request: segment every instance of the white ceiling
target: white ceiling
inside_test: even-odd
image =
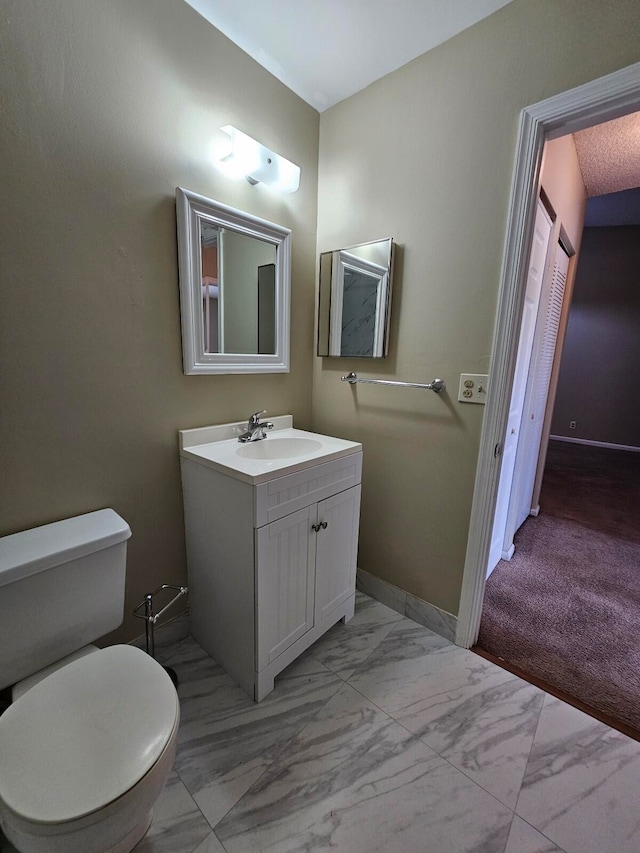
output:
[[[321,112],[507,5],[510,0],[354,0],[184,0],[236,44],[302,98]],[[575,133],[574,138],[588,197],[597,196],[640,186],[640,112]]]
[[[184,0],[218,29],[298,95],[321,112],[505,6],[513,0],[372,0]]]
[[[636,112],[629,115],[582,130],[573,134],[586,191],[589,197],[622,191],[640,186],[640,113]]]

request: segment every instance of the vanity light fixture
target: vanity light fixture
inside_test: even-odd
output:
[[[270,150],[246,134],[231,125],[227,125],[220,129],[230,136],[231,151],[220,161],[225,171],[232,177],[245,177],[252,184],[262,183],[284,193],[291,193],[298,190],[300,177],[300,167],[275,152]]]

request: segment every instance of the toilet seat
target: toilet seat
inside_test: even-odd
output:
[[[60,824],[78,819],[102,809],[125,794],[146,776],[160,758],[176,732],[179,716],[178,698],[170,678],[157,662],[136,647],[122,645],[108,647],[68,664],[37,684],[6,710],[0,719],[0,799],[19,818],[38,824]]]

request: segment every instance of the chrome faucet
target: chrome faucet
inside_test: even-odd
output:
[[[261,440],[266,438],[266,430],[270,430],[274,428],[274,424],[270,422],[260,422],[260,416],[266,414],[266,410],[262,410],[251,415],[248,422],[247,431],[241,434],[238,439],[239,442],[244,443]]]

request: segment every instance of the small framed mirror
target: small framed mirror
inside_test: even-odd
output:
[[[291,233],[289,229],[227,206],[182,188],[176,188],[183,362],[184,374],[289,372],[290,250]]]
[[[392,238],[388,238],[320,254],[318,333],[318,355],[380,358],[387,356],[389,331],[394,246]]]

